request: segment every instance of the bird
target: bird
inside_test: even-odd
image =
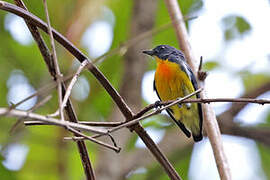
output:
[[[190,94],[198,89],[197,81],[195,76],[191,69],[187,63],[184,55],[181,51],[171,46],[167,45],[159,45],[151,50],[144,50],[143,53],[153,57],[156,61],[157,65],[154,78],[153,86],[154,90],[161,101],[175,100],[176,99]],[[196,142],[203,140],[202,131],[203,117],[202,112],[202,108],[200,103],[185,103],[183,104],[177,104],[167,109],[166,110],[169,115],[173,121],[177,124],[187,137],[190,138],[192,133],[193,140]],[[198,93],[191,98],[199,98],[200,96]]]

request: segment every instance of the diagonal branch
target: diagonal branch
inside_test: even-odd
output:
[[[46,16],[46,18],[48,26],[48,30],[50,38],[50,40],[52,51],[52,55],[53,67],[55,68],[56,78],[58,93],[58,101],[59,105],[58,105],[60,110],[60,114],[61,120],[64,120],[64,116],[62,108],[61,110],[62,104],[62,100],[63,102],[62,95],[62,84],[61,86],[62,80],[62,74],[61,74],[57,58],[55,46],[54,40],[51,27],[49,15],[48,11],[47,2],[46,0],[43,0],[44,7]]]
[[[80,132],[72,128],[67,126],[67,129],[72,132],[78,137],[79,136],[89,140],[107,148],[111,149],[118,153],[120,152],[121,148],[109,145],[109,144],[102,142],[96,139],[89,136],[87,136]],[[76,142],[76,137],[72,140],[75,140]],[[65,137],[64,139],[66,139]]]
[[[76,82],[81,72],[88,63],[90,61],[86,60],[79,66],[79,67],[77,71],[73,77],[68,87],[64,96],[62,105],[60,106],[60,110],[59,110],[60,112],[63,111],[64,107],[66,106],[67,100],[68,100],[71,93],[72,89]]]

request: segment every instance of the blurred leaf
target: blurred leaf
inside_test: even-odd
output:
[[[243,71],[239,72],[239,73],[242,78],[245,89],[251,91],[249,90],[255,89],[264,83],[268,82],[270,79],[270,75],[265,73],[253,73],[246,71]]]
[[[229,29],[228,29],[224,31],[226,41],[227,40],[228,41],[233,39],[236,38],[236,35],[233,30]]]
[[[247,20],[243,17],[237,16],[236,17],[236,22],[235,24],[239,33],[242,34],[243,34],[251,30],[251,27]]]
[[[261,162],[264,172],[267,177],[267,179],[270,179],[270,173],[269,169],[270,165],[270,151],[269,147],[267,147],[261,144],[257,144],[258,146],[258,147],[260,154],[261,158]]]
[[[244,17],[236,15],[229,15],[225,17],[221,19],[221,21],[224,32],[225,40],[230,41],[228,40],[232,40],[236,38],[244,36],[244,35],[250,31],[251,31],[251,27],[247,20]]]
[[[201,0],[186,0],[184,1],[178,0],[179,5],[180,3],[181,10],[183,14],[183,15],[187,15],[191,13],[193,13],[201,9],[203,5],[203,1]]]
[[[207,61],[209,62],[205,62],[203,65],[203,70],[209,71],[219,67],[220,66],[219,62],[215,61]]]
[[[125,148],[125,150],[130,151],[134,150],[136,141],[138,140],[138,136],[136,134],[132,134],[132,135],[129,140]]]
[[[15,180],[19,178],[16,178],[16,174],[18,173],[9,170],[4,167],[2,163],[2,161],[0,161],[0,175],[1,179],[6,180]],[[2,158],[0,155],[1,159],[2,159]]]

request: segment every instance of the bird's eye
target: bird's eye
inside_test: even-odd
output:
[[[161,49],[165,49],[165,47],[163,46],[161,46]]]

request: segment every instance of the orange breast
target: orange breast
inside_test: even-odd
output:
[[[156,73],[160,76],[164,77],[162,78],[170,79],[172,76],[174,72],[172,71],[174,71],[170,66],[170,65],[164,62],[161,62],[160,64],[159,62],[156,70]]]
[[[181,85],[180,79],[178,77],[178,72],[177,74],[179,68],[177,64],[172,64],[171,62],[165,61],[160,61],[162,62],[158,62],[158,65],[156,70],[155,77],[156,88],[161,100],[172,100],[182,95],[180,87]]]

